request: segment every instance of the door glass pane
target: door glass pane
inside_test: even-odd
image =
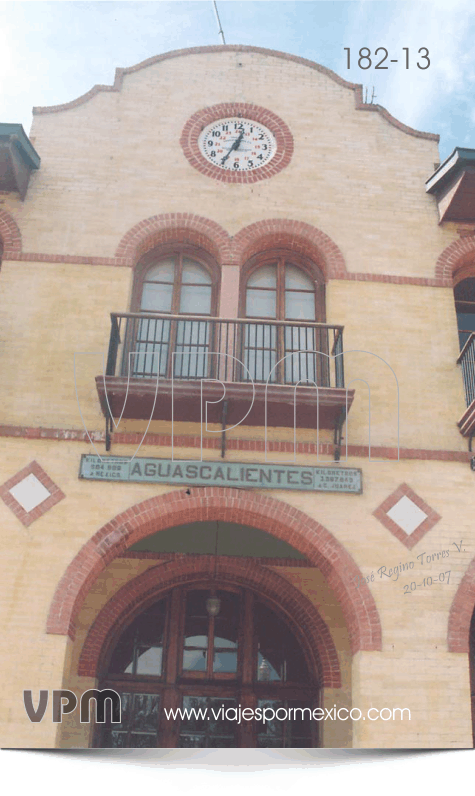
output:
[[[285,701],[273,699],[258,700],[258,706],[263,710],[268,709],[266,715],[266,723],[258,723],[258,748],[308,748],[312,746],[311,729],[311,707],[309,703],[300,701]],[[273,718],[271,711],[275,714]]]
[[[309,673],[303,653],[299,644],[285,622],[266,605],[260,602],[255,603],[255,621],[259,652],[257,678],[261,680],[273,681],[278,679],[284,682],[292,682],[305,685],[310,683]]]
[[[141,733],[131,733],[130,740],[130,748],[155,748],[157,745],[157,740],[156,735],[147,734]]]
[[[161,646],[163,638],[165,624],[167,603],[167,599],[163,599],[153,604],[137,617],[133,622],[131,626],[134,630],[137,644],[144,646]]]
[[[103,733],[103,739],[100,745],[100,748],[126,748],[127,744],[127,733],[114,730],[108,730]]]
[[[137,673],[161,675],[161,660],[167,601],[165,599],[157,602],[136,618],[123,633],[118,642],[112,655],[109,671],[113,673],[134,674],[134,664],[137,668]]]
[[[183,668],[184,672],[189,671],[195,671],[202,672],[206,671],[207,661],[209,618],[206,608],[206,600],[210,592],[199,590],[194,590],[187,593],[186,604],[185,629],[184,637]]]
[[[219,591],[218,595],[221,601],[220,611],[214,622],[214,650],[213,671],[218,674],[223,673],[232,673],[237,672],[237,658],[239,623],[240,613],[240,604],[239,595],[229,592],[223,592]]]
[[[121,640],[117,645],[114,651],[109,668],[110,673],[123,673],[132,674],[133,672],[134,660],[134,640],[133,635],[126,636],[124,633]]]
[[[162,655],[163,651],[162,647],[139,647],[137,652],[136,669],[136,674],[157,675],[161,675],[162,671]]]
[[[271,710],[275,713],[278,709],[283,707],[283,702],[276,700],[265,699],[267,700],[258,700],[258,706],[263,712],[267,707],[266,719],[265,723],[259,721],[257,743],[258,748],[281,748],[285,746],[284,740],[285,720],[272,718]],[[283,710],[279,715],[284,716]]]
[[[207,650],[194,650],[185,648],[183,654],[183,671],[190,671],[205,672],[207,667]]]
[[[214,650],[213,671],[218,674],[229,673],[235,673],[237,670],[237,652],[225,650]]]
[[[156,694],[136,693],[128,693],[120,692],[122,712],[121,717],[121,723],[112,723],[109,715],[102,735],[101,748],[148,748],[157,746],[160,696]]]
[[[292,720],[290,724],[290,746],[293,748],[307,748],[312,746],[311,722],[313,721],[312,716],[312,707],[309,702],[299,701],[292,701],[287,703],[289,708],[292,709]]]
[[[278,667],[276,668],[259,650],[258,655],[258,667],[257,672],[259,681],[268,682],[278,681],[279,683],[283,678],[282,661],[276,661],[274,655],[274,664]]]
[[[233,748],[237,747],[236,738],[237,721],[232,719],[236,714],[237,703],[235,699],[194,696],[184,696],[183,701],[183,710],[188,712],[188,718],[182,719],[180,729],[179,748]],[[235,708],[231,712],[226,715],[230,708]]]
[[[159,695],[151,694],[134,694],[134,703],[130,726],[131,730],[136,732],[151,733],[156,733],[158,721],[159,702],[160,700]]]

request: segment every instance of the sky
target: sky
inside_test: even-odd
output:
[[[441,161],[450,155],[455,146],[475,148],[475,4],[470,0],[414,0],[408,3],[397,0],[308,1],[291,2],[219,0],[218,8],[227,44],[246,44],[287,52],[318,62],[352,83],[362,83],[376,102],[398,119],[416,129],[439,134]],[[21,123],[29,134],[33,106],[55,105],[73,100],[97,84],[113,84],[115,68],[131,66],[155,55],[177,49],[221,43],[211,0],[160,2],[19,2],[0,2],[0,122]],[[385,765],[398,768],[407,761],[423,758],[423,752],[392,753],[325,750],[231,750],[221,754],[216,750],[188,752],[177,750],[128,753],[119,761],[108,756],[100,763],[96,752],[71,752],[71,765],[82,768],[93,766],[149,778],[150,782],[174,788],[177,793],[297,793],[324,785],[329,778]],[[371,51],[372,64],[367,70],[358,66],[358,51],[365,46]],[[51,757],[67,762],[64,750]],[[406,69],[406,51],[407,47],[410,67]],[[388,69],[374,69],[377,62]]]
[[[227,44],[246,44],[284,51],[316,61],[351,82],[362,83],[370,97],[401,121],[417,129],[440,134],[440,159],[445,159],[456,146],[475,148],[475,3],[471,0],[417,0],[409,2],[394,0],[302,0],[295,2],[268,0],[218,0],[218,8]],[[176,49],[221,43],[212,0],[128,2],[105,0],[98,2],[24,2],[13,0],[0,3],[0,122],[21,123],[29,134],[32,107],[68,102],[88,91],[95,84],[113,84],[115,68],[131,66],[151,56]],[[371,50],[372,64],[367,70],[358,66],[358,51],[364,46]],[[389,54],[378,70],[374,67],[384,56],[384,49],[374,56],[377,48],[386,48]],[[423,48],[428,48],[430,64],[425,70],[417,67],[427,65]],[[344,48],[350,48],[350,69],[347,64],[348,53]],[[406,69],[406,51],[407,47],[410,67]]]

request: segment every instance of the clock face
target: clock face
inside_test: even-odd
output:
[[[207,161],[224,170],[234,172],[252,172],[271,161],[277,151],[277,145],[273,134],[263,124],[237,117],[221,119],[210,124],[201,132],[198,143],[200,151]]]

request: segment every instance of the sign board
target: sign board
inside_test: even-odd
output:
[[[195,462],[152,458],[134,458],[130,460],[115,456],[101,457],[94,455],[82,455],[80,465],[79,478],[90,480],[150,483],[161,483],[188,486],[227,486],[245,488],[286,489],[305,491],[314,491],[362,494],[362,469],[330,466],[297,466],[281,464],[202,461]]]

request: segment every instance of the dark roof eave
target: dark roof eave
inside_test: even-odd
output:
[[[0,140],[5,140],[13,144],[22,158],[31,169],[39,169],[41,161],[40,157],[32,145],[21,124],[0,123]]]
[[[460,172],[465,168],[470,167],[475,167],[475,149],[471,149],[456,147],[451,154],[436,170],[432,176],[425,183],[427,193],[439,193],[445,186],[450,181]]]

